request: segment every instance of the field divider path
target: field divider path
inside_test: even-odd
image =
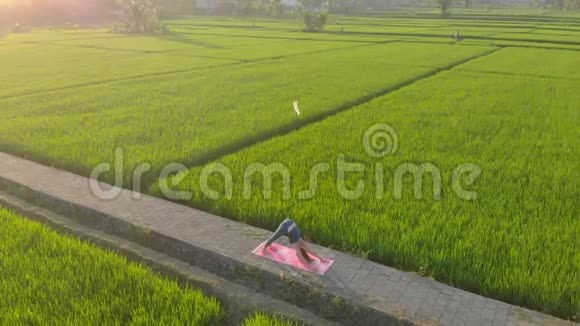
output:
[[[306,41],[327,42],[334,42],[357,43],[382,43],[382,41],[354,40],[356,39],[319,39],[315,38],[293,37],[270,36],[262,35],[236,34],[204,33],[206,32],[179,32],[182,34],[188,34],[208,36],[216,36],[225,37],[223,36],[238,38],[248,38],[263,39],[286,40]],[[345,34],[337,34],[343,36]],[[335,34],[333,33],[327,33],[330,34]]]
[[[580,42],[567,41],[557,40],[533,39],[522,39],[502,37],[491,37],[479,35],[469,35],[469,40],[502,41],[518,42],[527,43],[543,43],[559,45],[571,45],[580,46]],[[450,38],[450,36],[435,34],[422,33],[418,34],[410,33],[404,33],[396,32],[398,33],[382,32],[350,32],[346,31],[341,33],[339,32],[332,32],[341,35],[359,35],[382,36],[393,36],[416,37],[439,38]]]
[[[166,52],[161,50],[149,50],[131,49],[111,47],[102,47],[89,45],[77,44],[71,44],[64,41],[54,41],[51,43],[46,42],[46,44],[57,45],[63,47],[70,48],[91,49],[111,51],[125,52],[129,54],[131,53],[148,54],[153,54]]]
[[[86,48],[90,48],[102,50],[124,51],[147,54],[166,54],[177,55],[195,58],[200,58],[215,59],[236,61],[239,63],[248,63],[265,61],[285,58],[311,54],[327,52],[332,50],[349,49],[360,47],[399,42],[399,40],[382,40],[380,41],[361,41],[356,45],[332,48],[288,54],[289,55],[280,55],[255,59],[245,59],[230,57],[225,57],[206,55],[191,54],[187,53],[188,49],[156,50],[140,50],[120,48],[102,47],[58,43],[56,42],[51,45],[57,45],[69,47]],[[348,41],[334,40],[325,40],[325,41],[337,43],[348,43]],[[296,40],[291,38],[280,38],[280,40]],[[212,66],[210,67],[201,67],[204,68],[213,68],[217,66]],[[319,41],[314,39],[307,39],[311,41]]]
[[[494,53],[503,49],[502,47],[496,47],[490,50],[455,62],[443,67],[437,68],[433,70],[393,86],[375,92],[366,96],[357,99],[346,104],[316,115],[311,116],[302,120],[302,122],[282,127],[274,131],[261,136],[249,139],[223,147],[213,152],[206,153],[202,159],[182,162],[186,167],[191,168],[202,166],[217,160],[221,157],[234,154],[268,139],[283,136],[346,111],[360,105],[371,101],[379,97],[381,97],[422,80],[432,77],[442,72],[451,70],[461,65],[471,61]]]
[[[493,44],[490,46],[495,46],[505,48],[519,48],[540,49],[558,50],[571,51],[580,51],[580,48],[573,48],[559,47],[555,47],[549,46],[551,47],[537,46],[530,45],[514,44]]]
[[[67,40],[61,40],[51,42],[53,43],[45,42],[45,44],[56,45],[63,47],[72,48],[82,48],[102,50],[109,51],[115,51],[132,53],[149,54],[176,54],[181,55],[186,49],[157,50],[145,50],[133,49],[118,47],[111,47],[88,45],[65,43],[69,41]],[[192,57],[204,58],[215,59],[223,59],[242,62],[245,62],[245,60],[237,58],[225,57],[218,57],[207,55],[200,55],[188,54],[185,56]]]
[[[470,69],[455,68],[454,71],[467,72],[471,72],[481,74],[486,74],[499,75],[519,77],[528,77],[539,78],[559,80],[576,81],[580,81],[580,78],[575,78],[556,76],[542,75],[534,74],[530,74],[514,73],[498,71]]]
[[[0,152],[0,189],[4,202],[11,196],[53,213],[70,217],[85,228],[133,242],[152,251],[147,252],[153,256],[164,255],[188,264],[194,265],[229,281],[308,310],[322,318],[348,325],[521,325],[573,325],[572,323],[543,314],[504,303],[451,287],[421,276],[401,271],[313,244],[314,249],[322,255],[334,259],[335,263],[324,277],[301,271],[252,255],[251,251],[269,236],[270,232],[164,200],[120,189],[117,197],[110,200],[98,199],[89,188],[90,179]],[[27,207],[23,204],[8,200],[8,206]],[[125,252],[123,241],[113,245]],[[31,209],[29,213],[36,214],[38,210]]]
[[[143,74],[113,79],[108,79],[89,82],[66,86],[45,90],[21,93],[13,95],[1,96],[0,95],[0,99],[9,99],[43,94],[65,90],[79,88],[87,87],[104,84],[123,81],[134,80],[151,77],[163,76],[182,73],[186,73],[201,70],[223,67],[233,66],[241,64],[250,63],[248,62],[235,62],[233,63],[229,63],[206,67],[192,68],[168,71]]]
[[[83,38],[71,38],[51,40],[39,40],[17,41],[3,41],[0,37],[0,43],[3,45],[15,45],[38,44],[54,44],[54,42],[70,41],[81,40],[85,41],[86,40],[104,39],[113,38],[122,38],[128,36],[116,34],[118,35],[107,35],[91,37]]]

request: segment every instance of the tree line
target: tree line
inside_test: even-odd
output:
[[[492,2],[489,0],[435,0],[435,1],[443,16],[448,15],[448,11],[452,6],[461,7],[468,9],[472,7],[477,4],[478,5],[489,7]],[[552,8],[562,10],[576,10],[580,9],[580,0],[534,0],[529,4],[533,7],[540,8]],[[509,0],[508,2],[504,4],[509,4]]]
[[[304,26],[304,31],[313,31],[320,30],[325,25],[328,18],[328,13],[347,13],[365,11],[379,11],[393,9],[414,9],[439,7],[442,16],[448,16],[450,8],[457,8],[488,7],[494,4],[510,5],[521,4],[525,1],[531,6],[542,8],[552,8],[566,10],[580,10],[580,0],[417,0],[85,0],[76,2],[51,0],[31,0],[29,1],[14,1],[9,5],[0,6],[0,17],[6,17],[5,21],[18,22],[24,24],[43,25],[56,24],[66,22],[77,22],[85,24],[92,22],[113,21],[118,18],[117,12],[121,12],[142,21],[140,17],[150,17],[154,23],[135,23],[136,29],[143,30],[145,26],[160,26],[157,22],[165,16],[180,14],[197,14],[242,15],[253,16],[258,15],[299,17]]]

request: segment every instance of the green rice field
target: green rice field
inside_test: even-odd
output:
[[[242,326],[294,326],[299,324],[281,320],[264,314],[259,313],[245,320]]]
[[[185,73],[108,83],[88,88],[74,88],[57,92],[12,98],[3,101],[2,119],[0,123],[0,142],[10,146],[16,145],[19,152],[46,158],[85,174],[98,164],[109,160],[117,146],[124,148],[127,171],[131,172],[138,163],[149,162],[154,169],[149,175],[159,175],[157,169],[171,162],[179,162],[189,165],[202,161],[205,157],[228,151],[243,144],[267,138],[275,133],[304,125],[310,121],[340,110],[345,107],[431,73],[442,67],[491,51],[488,47],[465,47],[455,49],[451,46],[437,45],[398,44],[359,46],[348,49],[337,49],[323,56],[333,64],[319,68],[318,54],[307,54],[293,58],[218,68],[191,73]],[[290,108],[296,96],[300,98],[304,114],[300,120]],[[429,54],[437,54],[441,59],[427,60]],[[126,184],[130,185],[132,175],[128,172]],[[339,88],[344,88],[344,92],[336,93]],[[226,90],[230,96],[221,96]],[[45,125],[48,118],[51,122],[50,126]]]
[[[49,324],[74,325],[103,324],[145,325],[158,324],[219,325],[222,320],[222,307],[216,299],[205,296],[198,290],[189,288],[180,288],[176,282],[160,277],[145,267],[132,263],[121,257],[70,237],[60,235],[43,225],[27,220],[0,207],[0,265],[0,293],[0,323],[6,325],[45,325]]]
[[[114,163],[116,149],[123,150],[121,185],[130,189],[135,182],[133,172],[141,162],[151,165],[138,191],[165,197],[160,184],[170,180],[174,189],[192,193],[180,203],[272,230],[287,216],[295,220],[311,241],[434,279],[483,295],[573,320],[580,314],[580,269],[578,191],[580,84],[580,14],[525,12],[457,12],[446,20],[431,12],[341,16],[333,14],[323,33],[301,33],[294,19],[234,17],[184,17],[167,21],[172,33],[162,36],[126,36],[95,28],[74,31],[42,30],[0,37],[0,150],[87,176],[101,163]],[[396,151],[381,157],[370,156],[364,145],[365,132],[373,125],[388,124],[399,139]],[[290,189],[285,193],[280,173],[274,173],[271,198],[262,194],[263,177],[245,177],[248,166],[279,163],[289,175]],[[206,315],[191,307],[210,300],[159,281],[150,282],[186,306],[182,308],[204,321]],[[207,185],[221,195],[216,200],[199,185],[203,169],[221,163],[232,173],[233,187],[228,197],[222,175],[211,174]],[[340,160],[359,164],[359,172],[347,172],[343,186],[351,190],[363,183],[365,188],[354,198],[346,199],[337,184]],[[413,165],[430,167],[432,172],[419,177],[424,183],[418,200],[412,175],[404,175],[400,184],[396,182],[399,167]],[[328,171],[316,175],[316,190],[306,199],[300,194],[313,185],[311,170],[317,163],[328,163]],[[459,166],[469,163],[481,172],[474,180],[453,177]],[[180,163],[186,171],[159,181],[160,173],[168,163]],[[137,272],[138,279],[119,276],[134,291],[141,291],[147,272]],[[219,319],[219,305],[207,303],[208,321]],[[457,195],[458,179],[460,188],[478,194],[469,201]],[[100,179],[112,183],[119,177],[109,171]],[[267,316],[255,316],[254,325],[267,324]],[[103,318],[112,307],[85,318]],[[452,36],[459,28],[465,40],[457,42]],[[25,232],[47,233],[27,224]],[[253,185],[250,193],[244,193],[244,182]],[[126,309],[120,318],[130,318],[132,309]],[[377,184],[377,170],[381,170],[381,185]],[[156,306],[161,317],[167,307]],[[301,115],[292,107],[297,99]],[[7,222],[16,218],[4,211]],[[36,300],[27,295],[17,300]],[[6,237],[0,245],[13,243]]]
[[[578,83],[564,80],[500,75],[483,76],[453,70],[423,81],[282,137],[278,137],[218,160],[231,170],[234,178],[233,199],[211,200],[201,193],[199,179],[201,168],[194,169],[181,181],[179,189],[195,193],[191,205],[272,229],[287,216],[292,216],[309,236],[317,242],[332,245],[342,250],[367,254],[369,258],[408,270],[424,271],[437,279],[504,300],[538,308],[546,302],[553,302],[551,309],[578,310],[578,297],[573,288],[579,281],[575,271],[580,267],[575,243],[579,224],[576,199],[579,195],[573,164],[580,157],[574,148],[578,138]],[[411,192],[413,185],[409,179],[402,199],[395,199],[393,176],[396,168],[407,162],[417,163],[432,162],[441,171],[443,194],[439,201],[431,195],[430,180],[426,180],[424,200],[416,200]],[[288,169],[293,187],[289,198],[284,198],[280,177],[275,179],[272,198],[267,199],[256,189],[249,198],[242,194],[246,167],[256,162],[267,164],[280,162]],[[367,128],[377,122],[386,122],[396,129],[400,138],[400,150],[394,155],[379,159],[369,156],[364,150],[361,136]],[[457,198],[451,187],[451,177],[455,168],[461,163],[475,163],[482,169],[482,175],[473,187],[478,193],[478,200],[468,201]],[[363,173],[351,173],[345,181],[352,190],[361,178],[368,187],[358,199],[347,200],[336,190],[337,160],[340,154],[346,156],[348,161],[362,163],[367,170]],[[318,162],[329,162],[329,172],[318,177],[316,194],[309,200],[300,200],[299,193],[309,188],[311,167]],[[382,199],[377,201],[374,165],[381,162],[386,175]],[[216,175],[210,181],[210,189],[222,189],[224,182],[222,176]],[[251,180],[261,190],[262,180],[256,176]],[[543,91],[551,89],[552,96],[546,97]]]

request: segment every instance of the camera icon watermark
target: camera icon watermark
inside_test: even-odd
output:
[[[381,158],[387,155],[395,154],[398,148],[399,142],[397,133],[390,125],[384,124],[375,124],[366,130],[363,137],[363,147],[368,155],[375,158]]]

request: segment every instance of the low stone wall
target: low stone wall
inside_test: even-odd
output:
[[[19,214],[48,225],[58,232],[75,236],[84,241],[92,243],[100,247],[122,255],[133,261],[147,266],[160,274],[178,280],[181,284],[200,289],[204,294],[215,297],[225,306],[225,317],[224,322],[228,325],[238,325],[258,311],[274,315],[278,318],[306,325],[327,325],[331,323],[309,312],[280,300],[277,300],[242,286],[226,280],[216,275],[153,250],[139,245],[125,239],[113,236],[80,224],[66,217],[62,216],[0,191],[0,206],[7,208]]]

